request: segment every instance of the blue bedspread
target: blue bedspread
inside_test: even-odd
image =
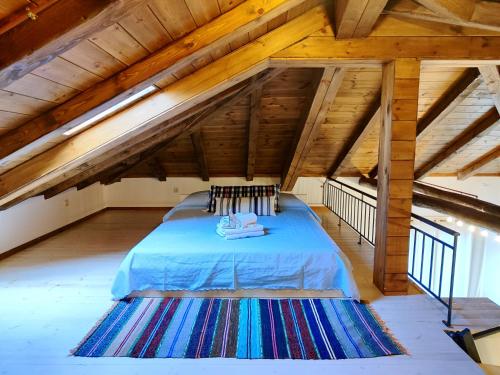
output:
[[[266,236],[228,241],[216,234],[215,229],[220,217],[202,211],[205,199],[198,193],[187,198],[167,215],[164,222],[132,249],[123,261],[116,276],[112,289],[113,299],[122,299],[133,291],[156,290],[164,291],[168,290],[255,289],[289,289],[342,290],[345,296],[359,299],[359,293],[352,275],[350,262],[335,243],[323,229],[318,219],[309,207],[293,196],[284,194],[281,200],[282,211],[276,216],[259,216],[258,220],[266,229]]]

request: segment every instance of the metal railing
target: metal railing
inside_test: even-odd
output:
[[[412,222],[410,226],[410,236],[408,254],[408,275],[419,287],[442,303],[447,309],[447,319],[442,322],[448,326],[451,326],[453,302],[453,292],[457,245],[459,233],[423,217],[412,213]],[[339,227],[343,221],[359,234],[359,245],[363,239],[375,247],[375,237],[376,197],[340,181],[328,179],[323,186],[323,204],[339,217]]]

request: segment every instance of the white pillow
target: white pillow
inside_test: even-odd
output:
[[[215,211],[214,216],[226,216],[230,213],[254,213],[259,216],[276,216],[275,209],[275,195],[271,196],[255,197],[238,197],[224,198],[226,197],[215,198]]]

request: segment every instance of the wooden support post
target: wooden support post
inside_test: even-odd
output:
[[[252,181],[254,177],[255,171],[255,163],[257,148],[258,135],[261,113],[261,106],[262,86],[260,86],[251,94],[250,99],[250,114],[248,134],[247,168],[246,179],[248,181]]]
[[[398,59],[384,65],[381,99],[381,122],[379,152],[379,179],[377,193],[376,236],[373,280],[376,286],[385,294],[406,294],[408,289],[407,267],[408,261],[408,243],[410,228],[413,176],[415,151],[417,110],[420,64],[417,59]]]
[[[208,165],[204,148],[202,136],[200,130],[199,130],[191,134],[191,139],[193,146],[195,154],[196,159],[200,170],[201,177],[203,181],[209,181],[209,176]]]
[[[166,181],[167,177],[167,174],[159,158],[155,157],[147,163],[154,177],[158,179],[160,181]]]

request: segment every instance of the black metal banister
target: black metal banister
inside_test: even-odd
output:
[[[453,292],[457,245],[459,233],[447,227],[416,214],[410,213],[415,222],[410,225],[410,237],[408,255],[408,276],[423,290],[443,304],[448,309],[447,320],[443,321],[447,326],[451,326],[453,299]],[[363,238],[374,247],[375,245],[375,235],[376,197],[372,195],[338,180],[328,178],[323,187],[323,204],[339,217],[339,226],[344,222],[359,234],[359,245]],[[443,273],[450,271],[448,296],[443,298]],[[453,236],[453,243],[448,242],[436,236],[441,232]],[[418,223],[422,223],[435,229],[438,233],[428,233],[425,228],[414,226]],[[451,259],[445,271],[444,264],[450,251]],[[374,203],[366,202],[369,197]]]

